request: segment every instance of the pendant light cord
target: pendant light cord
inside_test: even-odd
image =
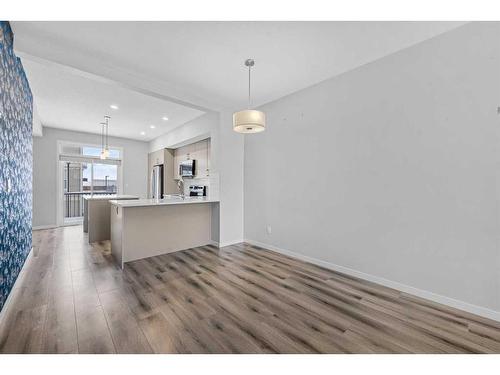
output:
[[[248,69],[248,109],[252,108],[251,107],[251,67],[249,64]]]
[[[106,150],[108,150],[108,123],[109,117],[106,117]]]

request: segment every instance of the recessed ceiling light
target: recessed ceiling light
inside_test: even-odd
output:
[[[114,110],[120,109],[119,108],[117,105],[113,104],[109,106],[111,107],[110,108]]]
[[[145,135],[146,133],[143,131],[140,132],[141,135]]]
[[[150,126],[151,129],[155,129],[156,128],[155,125],[150,125]]]
[[[162,120],[167,121],[170,119],[166,116],[164,116],[163,115]]]

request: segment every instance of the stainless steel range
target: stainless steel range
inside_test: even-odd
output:
[[[190,192],[189,196],[206,196],[207,190],[207,186],[195,185],[191,185],[189,188]]]

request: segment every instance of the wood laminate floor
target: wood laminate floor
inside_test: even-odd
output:
[[[34,252],[27,262],[0,322],[0,352],[7,353],[500,353],[500,323],[489,320],[319,267],[244,243],[219,249],[207,246],[128,263],[123,272],[115,265],[110,255],[109,243],[89,245],[81,227],[77,226],[33,232]]]

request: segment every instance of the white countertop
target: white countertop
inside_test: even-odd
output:
[[[130,207],[136,207],[159,206],[185,204],[208,203],[214,203],[219,202],[218,200],[210,199],[206,197],[188,197],[182,198],[176,197],[172,197],[159,200],[155,199],[149,199],[127,200],[110,200],[111,204],[116,206],[125,208]]]
[[[83,199],[88,200],[130,200],[134,199],[136,200],[140,198],[138,196],[130,195],[114,195],[116,194],[110,195],[100,195],[96,194],[92,196],[91,195],[85,196],[83,196]]]

